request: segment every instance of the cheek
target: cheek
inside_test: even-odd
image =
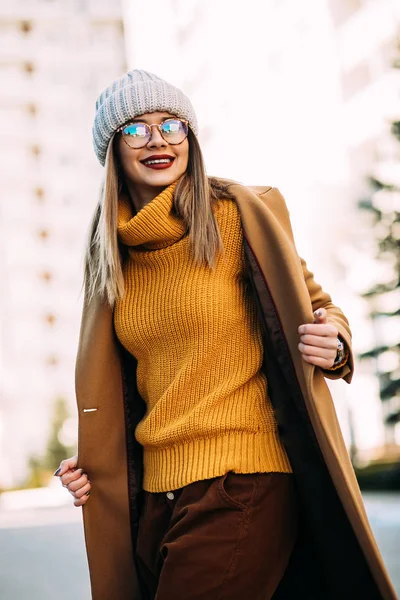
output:
[[[140,165],[135,155],[135,151],[130,149],[122,142],[125,147],[121,146],[119,150],[119,157],[123,172],[128,176],[132,177],[138,172]]]
[[[180,148],[179,155],[179,159],[180,165],[183,171],[185,171],[187,167],[188,163],[189,153],[189,148],[188,143],[186,140],[185,145],[185,146]]]

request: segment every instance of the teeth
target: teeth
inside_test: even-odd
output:
[[[168,163],[172,162],[172,159],[155,159],[153,160],[147,160],[146,159],[145,164],[155,164],[164,163]]]

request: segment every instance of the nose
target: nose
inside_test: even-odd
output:
[[[152,135],[147,145],[148,148],[162,147],[166,147],[168,145],[167,143],[161,135],[159,130],[157,126],[153,125],[151,127]]]

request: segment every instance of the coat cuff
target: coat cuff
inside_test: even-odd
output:
[[[322,369],[324,376],[329,379],[339,379],[343,378],[347,383],[350,383],[352,378],[354,369],[353,364],[353,358],[351,348],[346,338],[348,337],[339,329],[339,336],[341,340],[344,344],[345,355],[342,361],[338,364],[330,368]]]

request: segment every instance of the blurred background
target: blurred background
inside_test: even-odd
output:
[[[53,474],[62,459],[77,452],[77,416],[74,391],[74,369],[82,303],[81,291],[84,244],[103,175],[92,148],[91,131],[96,98],[105,86],[131,68],[148,69],[184,90],[192,100],[200,125],[200,138],[209,174],[228,177],[250,185],[273,185],[282,190],[290,211],[298,248],[318,280],[348,316],[353,331],[357,370],[351,385],[329,382],[345,437],[375,534],[394,582],[400,592],[400,280],[400,2],[394,0],[157,0],[3,0],[0,5],[0,63],[1,91],[0,105],[2,176],[0,211],[0,597],[4,600],[90,597],[80,512]],[[235,135],[239,129],[249,131],[249,143],[240,146]],[[65,569],[74,576],[65,581]]]

